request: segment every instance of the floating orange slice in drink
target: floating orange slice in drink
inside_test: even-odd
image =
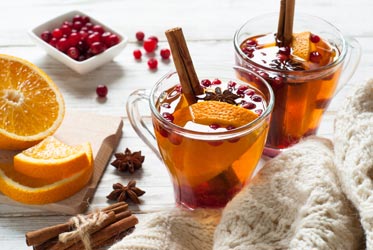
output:
[[[311,33],[307,31],[305,32],[297,33],[293,34],[291,48],[292,46],[293,55],[297,56],[305,60],[306,61],[308,61],[310,56],[310,52],[315,49],[310,40]]]
[[[0,54],[0,130],[0,149],[8,149],[15,150],[24,149],[34,145],[48,136],[53,134],[62,122],[65,110],[63,98],[57,87],[51,79],[41,69],[29,62],[22,59],[7,55]]]
[[[48,137],[38,144],[25,150],[14,157],[14,167],[16,171],[31,177],[49,179],[64,178],[76,173],[92,164],[92,152],[90,144],[88,142],[77,146],[71,146],[63,143],[52,136]]]

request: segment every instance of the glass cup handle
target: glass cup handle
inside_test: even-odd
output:
[[[131,125],[140,138],[147,144],[162,162],[161,156],[157,148],[157,144],[153,130],[148,126],[144,120],[144,116],[140,114],[139,106],[138,106],[141,101],[149,103],[150,90],[140,89],[130,94],[127,101],[126,105],[126,109],[129,121]]]
[[[343,68],[341,76],[339,81],[340,83],[337,89],[336,94],[338,93],[351,78],[355,72],[360,61],[361,57],[361,47],[360,43],[354,38],[352,37],[348,37],[347,36],[346,41],[348,47],[348,51],[347,55],[346,62],[343,66]]]

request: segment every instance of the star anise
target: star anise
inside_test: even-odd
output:
[[[131,153],[131,152],[127,147],[124,153],[116,153],[113,155],[117,158],[110,164],[119,170],[120,171],[128,171],[132,174],[133,173],[138,169],[142,167],[142,163],[144,162],[145,157],[141,155],[141,151]]]
[[[297,62],[291,59],[282,60],[278,59],[274,59],[276,60],[272,60],[272,62],[268,65],[272,68],[280,70],[299,71],[305,70],[304,66],[299,62]]]
[[[211,100],[215,101],[226,102],[230,104],[234,104],[235,106],[235,99],[239,98],[240,96],[233,93],[229,90],[228,89],[223,91],[223,93],[220,87],[216,87],[215,90],[215,92],[206,91],[205,93],[205,97],[201,98],[206,101]]]
[[[130,180],[127,185],[128,186],[121,185],[123,184],[117,183],[113,184],[113,188],[114,190],[106,197],[110,200],[115,200],[119,202],[124,201],[128,199],[132,200],[135,204],[140,204],[140,201],[138,197],[143,195],[146,192],[135,186],[137,185],[135,180]]]

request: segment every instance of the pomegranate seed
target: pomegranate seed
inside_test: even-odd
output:
[[[247,89],[249,90],[245,91],[245,95],[249,96],[253,96],[255,93],[256,92],[252,89]]]
[[[248,88],[248,86],[244,85],[240,85],[237,90],[237,94],[240,95],[244,94],[244,93]]]
[[[250,40],[246,42],[246,44],[248,47],[252,47],[257,45],[257,41],[255,40]]]
[[[44,31],[40,36],[42,40],[48,43],[49,43],[52,38],[53,37],[51,32],[49,31]]]
[[[255,109],[256,108],[256,104],[255,104],[251,102],[247,102],[241,106],[244,108],[248,109],[252,110],[250,109]]]
[[[136,39],[139,41],[143,41],[145,36],[144,32],[140,31],[136,32]]]
[[[100,25],[94,25],[92,28],[93,31],[99,33],[99,34],[103,34],[105,32],[104,28]]]
[[[285,47],[281,47],[279,48],[279,52],[277,53],[284,55],[289,56],[291,52],[291,51],[290,47],[286,46]]]
[[[104,85],[98,85],[96,89],[96,94],[100,97],[102,98],[107,96],[108,90],[108,88]]]
[[[87,16],[82,16],[81,19],[81,21],[85,24],[90,22],[90,18]]]
[[[163,60],[164,59],[166,60],[169,59],[171,53],[169,49],[161,49],[160,54]]]
[[[70,47],[67,51],[67,55],[73,59],[76,60],[79,58],[80,54],[79,50],[75,47]]]
[[[82,21],[82,16],[81,16],[77,14],[77,15],[74,16],[72,20],[74,22],[78,21]]]
[[[182,86],[181,85],[177,85],[176,87],[175,85],[175,91],[177,91],[179,93],[183,92],[182,91]]]
[[[147,38],[149,39],[147,39],[144,41],[143,46],[146,52],[150,53],[154,51],[157,45],[157,44],[154,40]]]
[[[259,73],[259,74],[262,78],[267,79],[269,77],[268,73],[262,71],[260,72]]]
[[[263,112],[263,110],[262,109],[258,109],[258,110],[253,111],[258,114],[260,116]]]
[[[211,81],[207,79],[203,79],[201,82],[201,85],[205,87],[207,87],[211,86]]]
[[[53,37],[58,38],[56,39],[62,38],[63,34],[61,30],[58,28],[57,28],[53,30],[52,33]]]
[[[53,37],[52,37],[50,41],[49,42],[49,43],[51,46],[56,47],[57,41],[58,41],[57,38]]]
[[[167,130],[161,127],[158,129],[158,130],[161,135],[166,138],[167,138],[169,134]]]
[[[230,81],[228,82],[228,86],[229,88],[233,88],[238,84],[236,82]]]
[[[101,38],[100,40],[100,34],[96,33],[94,33],[90,35],[87,38],[87,44],[90,45],[96,42],[100,42]]]
[[[232,130],[236,128],[236,127],[232,125],[229,125],[225,128],[228,130]]]
[[[80,21],[74,21],[73,24],[73,28],[77,30],[79,30],[83,27],[83,23]]]
[[[210,83],[213,85],[217,85],[221,84],[221,80],[219,79],[215,79]]]
[[[70,45],[71,46],[76,46],[81,39],[81,36],[77,33],[70,33],[72,34],[68,37],[68,41]]]
[[[169,141],[173,144],[176,145],[180,145],[182,142],[182,138],[183,140],[182,136],[179,135],[175,133],[170,133],[168,137]]]
[[[67,39],[65,38],[60,38],[56,44],[56,48],[61,51],[64,52],[69,48],[69,43]]]
[[[106,49],[104,44],[100,42],[95,42],[91,44],[90,47],[91,52],[95,55],[102,53],[105,49]]]
[[[164,108],[168,108],[166,109],[171,108],[171,105],[168,103],[162,103],[162,105],[160,105]]]
[[[157,68],[158,63],[157,59],[153,58],[150,58],[147,63],[149,68],[152,69],[152,70]]]
[[[312,34],[311,33],[310,40],[312,43],[318,43],[320,41],[320,37],[316,35]]]
[[[66,35],[70,35],[71,34],[71,30],[72,30],[70,26],[66,25],[62,25],[60,28],[61,32]]]
[[[163,118],[170,122],[173,122],[174,120],[174,116],[170,113],[166,112],[165,111],[162,115]]]
[[[134,50],[133,52],[133,56],[136,57],[134,58],[138,60],[139,59],[142,57],[142,52],[139,50]]]
[[[262,98],[260,96],[256,95],[254,95],[254,97],[253,95],[251,99],[256,102],[261,102],[262,100]]]
[[[212,146],[216,146],[215,147],[220,145],[223,144],[224,141],[222,140],[218,141],[216,140],[214,141],[208,141],[208,144]]]
[[[320,63],[320,62],[322,58],[321,54],[317,51],[314,51],[310,53],[310,61],[314,63]]]
[[[215,130],[221,127],[217,124],[210,124],[209,126],[210,128]]]
[[[273,82],[274,87],[278,87],[282,86],[283,82],[283,81],[282,77],[277,76],[272,79],[272,84]]]

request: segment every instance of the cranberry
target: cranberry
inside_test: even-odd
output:
[[[44,32],[40,34],[42,35],[40,35],[42,39],[43,40],[48,43],[49,43],[52,38],[53,37],[51,32],[49,31],[44,31]]]
[[[147,63],[149,68],[152,69],[156,69],[158,64],[158,62],[156,58],[150,58]]]
[[[104,44],[100,42],[95,42],[91,44],[90,47],[91,52],[95,55],[102,53],[106,48]]]
[[[279,52],[277,53],[284,55],[289,56],[291,52],[291,51],[290,47],[286,46],[285,47],[281,47],[279,48]]]
[[[219,79],[215,79],[210,83],[213,85],[217,85],[221,84],[221,80]]]
[[[74,21],[73,24],[73,28],[77,30],[79,30],[83,27],[83,23],[80,21]]]
[[[84,55],[80,55],[78,59],[76,60],[81,61],[83,61],[87,59],[88,58]]]
[[[104,28],[100,25],[94,25],[92,28],[93,31],[99,33],[99,34],[103,34],[105,32]]]
[[[86,22],[88,23],[85,23],[84,28],[85,26],[88,30],[92,30],[92,29],[94,25],[90,22]]]
[[[139,49],[133,51],[133,55],[135,59],[141,59],[142,55],[142,54],[141,50],[137,50]]]
[[[164,59],[166,60],[169,59],[171,53],[169,49],[161,49],[160,54],[163,60]]]
[[[205,87],[207,87],[211,86],[211,81],[208,79],[204,79],[201,81],[201,85]]]
[[[221,127],[219,126],[221,125],[215,124],[210,124],[209,126],[210,128],[215,130]]]
[[[70,46],[76,46],[81,39],[81,36],[77,33],[71,33],[71,34],[68,38],[68,39]]]
[[[251,102],[247,102],[241,106],[244,108],[248,109],[252,110],[250,109],[255,109],[256,108],[256,104],[255,104]]]
[[[153,40],[156,44],[157,45],[159,41],[157,37],[155,36],[151,36],[147,39]]]
[[[143,41],[145,36],[144,32],[140,31],[136,32],[136,39],[139,41]]]
[[[60,38],[56,44],[56,48],[61,51],[64,52],[69,48],[69,43],[67,39],[65,38]]]
[[[104,85],[98,85],[96,89],[96,92],[99,97],[106,97],[108,92],[108,88]]]
[[[79,50],[79,51],[83,53],[87,51],[89,47],[85,41],[79,41],[77,45],[76,46]]]
[[[80,40],[85,41],[87,38],[89,34],[88,33],[88,32],[81,30],[80,30],[78,34],[79,34],[80,38]]]
[[[262,97],[258,96],[259,95],[254,95],[254,97],[253,95],[251,99],[255,102],[261,102],[262,101]]]
[[[322,58],[321,54],[317,51],[314,51],[310,53],[310,61],[314,63],[320,63],[320,62]]]
[[[66,25],[70,27],[70,29],[73,25],[73,23],[69,21],[64,21],[62,25]]]
[[[167,121],[172,122],[174,121],[174,117],[171,113],[165,112],[163,114],[162,112],[162,117],[167,120]]]
[[[82,16],[81,16],[78,14],[74,16],[72,20],[74,22],[78,21],[82,21]]]
[[[87,44],[90,45],[96,42],[100,42],[101,38],[100,40],[100,34],[96,33],[94,33],[90,35],[87,38]]]
[[[79,50],[75,47],[70,47],[67,51],[67,55],[73,59],[77,60],[79,58],[80,54]]]
[[[239,95],[243,95],[248,88],[248,86],[244,85],[240,85],[237,90],[237,94]]]
[[[148,38],[148,39],[145,40],[143,44],[143,46],[146,52],[150,53],[154,51],[157,45],[156,41]]]
[[[62,33],[66,35],[70,35],[71,34],[71,30],[72,30],[70,26],[64,24],[64,25],[61,26],[60,29]]]
[[[109,43],[105,44],[109,47],[111,47],[119,43],[120,42],[120,38],[115,34],[111,34],[109,37],[107,42]]]
[[[82,16],[81,19],[81,21],[85,24],[90,22],[90,18],[87,16]]]
[[[56,47],[57,41],[58,41],[57,38],[54,37],[52,38],[51,39],[49,42],[50,45],[54,47]]]
[[[52,33],[53,37],[54,37],[58,39],[62,37],[63,35],[62,31],[58,28],[57,28],[53,30]]]
[[[320,41],[320,37],[316,35],[312,34],[311,33],[310,40],[312,43],[318,43]]]

